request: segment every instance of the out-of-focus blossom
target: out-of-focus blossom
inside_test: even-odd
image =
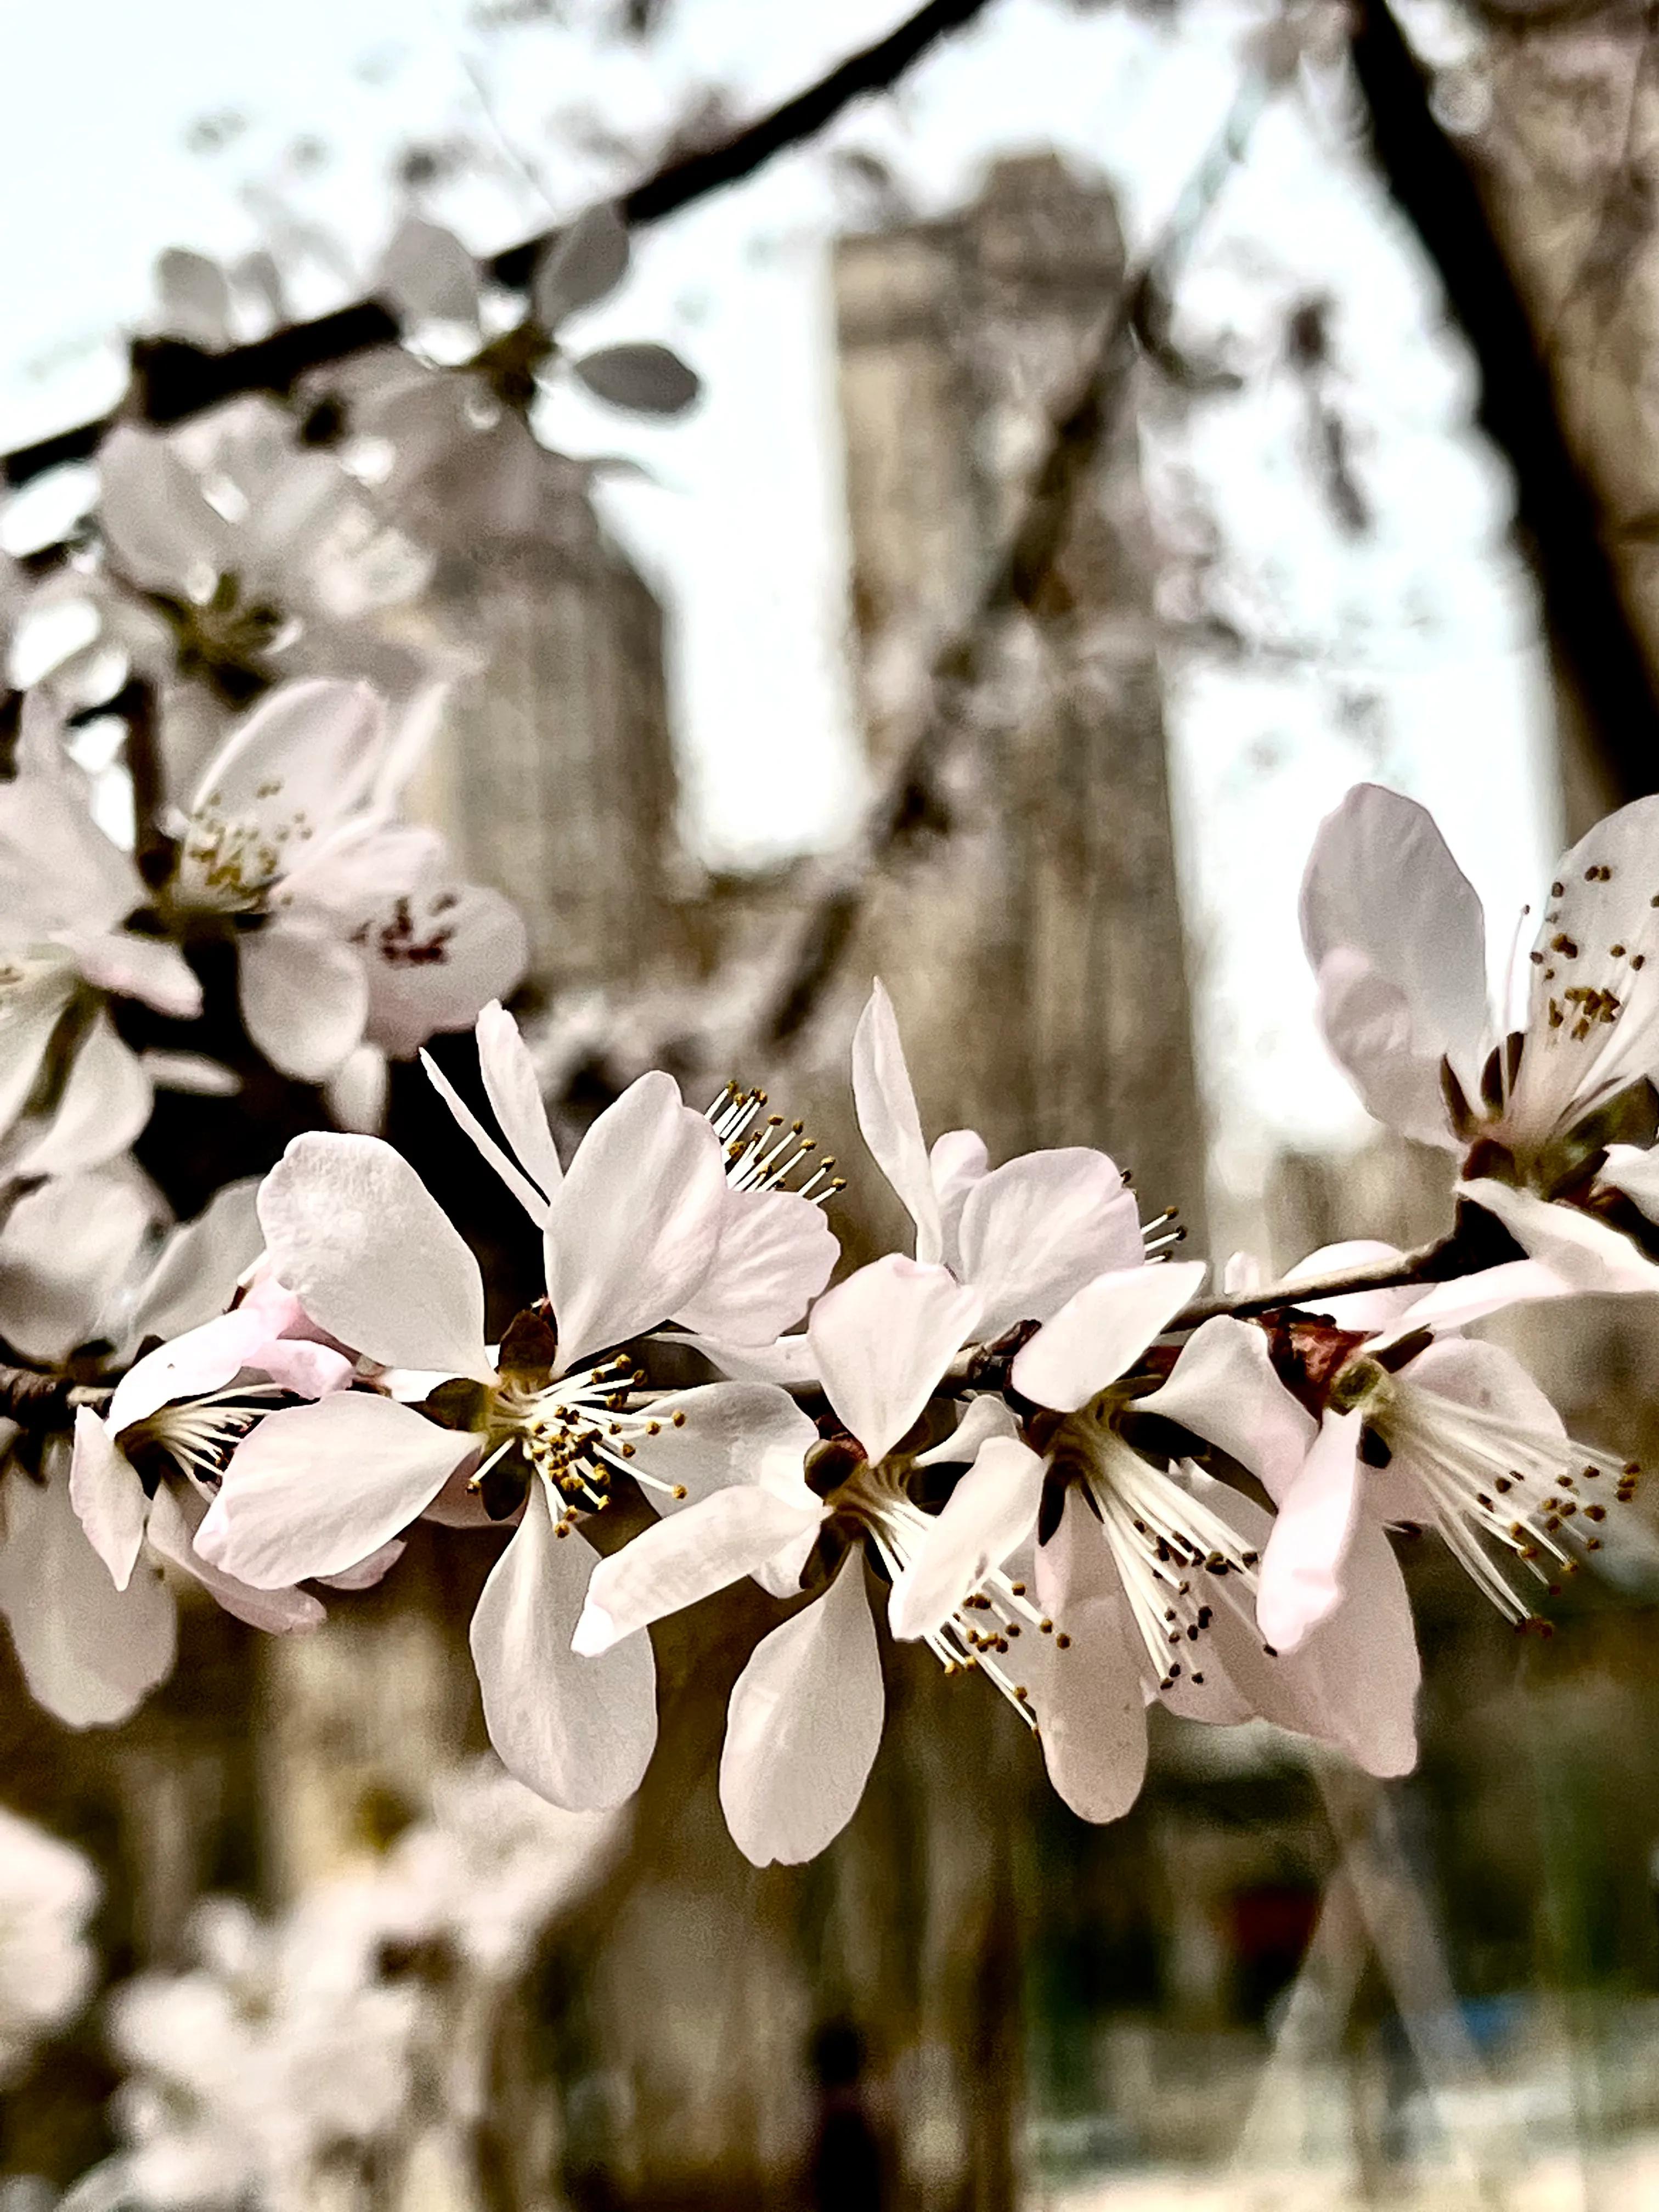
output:
[[[384,1856],[306,1894],[282,1920],[263,1923],[238,1901],[211,1899],[198,1911],[194,1933],[198,1964],[185,1973],[143,1975],[117,1991],[111,2008],[111,2043],[129,2070],[112,2111],[125,2147],[84,2177],[64,2201],[65,2212],[112,2212],[114,2206],[154,2207],[154,2212],[313,2212],[343,2160],[374,2159],[383,2172],[412,2168],[423,2143],[447,2148],[465,2168],[468,2134],[488,2106],[493,2008],[499,1991],[526,1966],[536,1941],[599,1876],[618,1841],[615,1816],[557,1812],[486,1761],[437,1779],[429,1814],[410,1827]]]
[[[99,1881],[90,1863],[78,1850],[0,1807],[0,2086],[9,2086],[24,2072],[40,2044],[72,2021],[87,2001],[96,1960],[84,1930],[99,1899]]]
[[[279,1071],[304,1080],[324,1081],[354,1067],[351,1095],[362,1111],[372,1109],[372,1054],[407,1058],[434,1033],[470,1026],[481,1007],[518,983],[528,957],[523,921],[498,892],[456,881],[437,833],[397,820],[394,804],[432,726],[430,701],[394,728],[379,696],[365,685],[319,680],[283,686],[261,702],[206,767],[179,828],[178,861],[161,895],[165,910],[182,918],[218,916],[235,926],[240,1006],[251,1037]]]
[[[1659,1105],[1659,799],[1639,799],[1595,826],[1559,861],[1528,955],[1523,1012],[1490,1008],[1481,904],[1425,808],[1382,787],[1361,784],[1322,825],[1303,883],[1303,937],[1318,982],[1320,1020],[1327,1039],[1370,1112],[1405,1135],[1463,1154],[1462,1194],[1495,1216],[1524,1249],[1574,1288],[1659,1291],[1653,1220],[1659,1216],[1659,1172],[1651,1160]]]

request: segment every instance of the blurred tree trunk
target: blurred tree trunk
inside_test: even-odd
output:
[[[1462,58],[1431,70],[1409,49],[1385,0],[1363,0],[1352,52],[1378,160],[1398,205],[1418,231],[1444,284],[1449,310],[1471,343],[1481,374],[1480,419],[1516,474],[1518,534],[1538,577],[1558,686],[1564,796],[1574,832],[1619,800],[1659,787],[1659,61],[1656,9],[1632,0],[1585,6],[1548,0],[1483,0],[1465,15]]]

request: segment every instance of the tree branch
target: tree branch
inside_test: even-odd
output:
[[[0,482],[16,489],[58,465],[90,459],[117,420],[137,420],[162,428],[180,422],[234,396],[256,392],[287,394],[304,374],[399,339],[400,325],[387,307],[370,299],[308,322],[287,325],[255,343],[213,354],[173,338],[142,337],[133,341],[129,393],[117,410],[6,454],[0,463]],[[620,197],[618,210],[633,228],[653,223],[755,173],[781,152],[808,140],[860,96],[888,90],[930,47],[983,13],[990,0],[930,0],[886,37],[848,57],[830,73],[719,146],[670,162]],[[481,268],[488,280],[513,289],[526,289],[539,257],[559,233],[553,229],[488,258]]]
[[[110,1389],[77,1384],[67,1375],[46,1373],[0,1364],[0,1419],[10,1420],[26,1430],[40,1431],[72,1427],[76,1410],[83,1407],[101,1411],[112,1395]]]
[[[1385,0],[1359,0],[1351,55],[1368,112],[1373,149],[1394,201],[1418,235],[1442,280],[1448,310],[1474,351],[1481,384],[1476,418],[1514,471],[1521,541],[1538,580],[1548,625],[1607,761],[1626,798],[1659,789],[1659,693],[1601,532],[1600,503],[1567,441],[1547,366],[1522,299],[1462,153],[1434,118],[1427,81]]]

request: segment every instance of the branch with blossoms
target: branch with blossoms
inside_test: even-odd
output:
[[[991,1163],[973,1131],[924,1135],[892,1007],[878,983],[852,1041],[852,1091],[869,1157],[911,1217],[913,1243],[836,1280],[836,1178],[799,1126],[734,1084],[699,1112],[660,1072],[641,1076],[561,1159],[523,1039],[499,1005],[479,1016],[477,1097],[427,1065],[458,1131],[506,1186],[543,1258],[544,1292],[489,1342],[478,1263],[412,1164],[376,1136],[316,1132],[296,1138],[253,1198],[252,1258],[227,1310],[138,1356],[102,1411],[78,1409],[66,1464],[45,1470],[118,1594],[185,1551],[232,1609],[263,1603],[292,1623],[317,1584],[352,1586],[386,1571],[413,1521],[512,1528],[480,1598],[470,1638],[490,1737],[511,1772],[555,1805],[599,1809],[632,1796],[656,1745],[653,1622],[752,1578],[781,1607],[732,1691],[719,1779],[732,1836],[756,1864],[811,1858],[855,1810],[883,1732],[881,1628],[995,1691],[1028,1723],[1054,1788],[1085,1819],[1117,1818],[1141,1785],[1149,1703],[1217,1726],[1265,1717],[1389,1777],[1412,1766],[1419,1657],[1394,1535],[1431,1531],[1510,1624],[1547,1626],[1549,1595],[1642,1541],[1634,1465],[1577,1443],[1514,1358],[1466,1330],[1499,1309],[1589,1290],[1659,1290],[1651,955],[1659,945],[1659,800],[1629,806],[1566,855],[1550,889],[1513,1018],[1488,1011],[1480,907],[1422,808],[1360,786],[1321,830],[1301,905],[1325,1035],[1375,1112],[1454,1154],[1462,1211],[1453,1236],[1410,1255],[1366,1244],[1319,1252],[1271,1287],[1237,1261],[1216,1299],[1167,1215],[1148,1221],[1110,1158],[1078,1147]]]

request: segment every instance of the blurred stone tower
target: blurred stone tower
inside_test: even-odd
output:
[[[647,584],[600,527],[583,487],[573,479],[537,506],[539,527],[447,556],[434,584],[445,620],[481,663],[477,675],[457,688],[431,771],[425,803],[447,831],[469,875],[509,894],[526,920],[533,986],[634,985],[663,957],[669,940],[664,874],[672,863],[677,785],[665,690],[662,611]],[[550,476],[557,457],[539,454],[538,463]]]
[[[1176,1201],[1190,1224],[1202,1220],[1203,1151],[1150,595],[1152,565],[1139,484],[1133,398],[1127,388],[1049,586],[1012,655],[1012,707],[959,748],[948,780],[951,833],[928,865],[878,889],[854,967],[881,972],[896,1000],[929,1127],[977,1127],[997,1158],[1029,1146],[1096,1144],[1132,1167],[1150,1209]],[[954,217],[841,241],[834,263],[855,611],[867,737],[877,774],[889,769],[914,725],[915,687],[934,649],[969,613],[987,567],[1009,539],[1031,475],[1079,386],[1126,280],[1123,240],[1109,193],[1079,184],[1054,155],[1000,163],[979,200]]]

